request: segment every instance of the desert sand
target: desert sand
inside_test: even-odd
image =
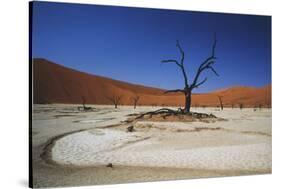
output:
[[[111,104],[107,97],[116,96],[121,96],[122,98],[120,103],[124,105],[133,105],[132,97],[139,96],[140,98],[138,104],[142,105],[159,106],[174,106],[176,107],[184,105],[184,96],[178,93],[172,94],[164,94],[165,89],[161,89],[138,85],[86,73],[71,69],[44,59],[34,59],[33,62],[33,100],[35,104],[50,103],[81,104],[83,96],[88,104]],[[222,89],[207,93],[199,94],[194,93],[192,96],[192,106],[205,107],[215,107],[219,106],[218,96],[222,96],[224,107],[230,107],[234,106],[238,108],[241,103],[245,107],[256,107],[260,105],[263,107],[269,107],[271,104],[271,83],[265,86],[260,88],[241,86],[234,86],[224,89]]]
[[[241,110],[237,108],[226,108],[222,111],[216,108],[192,108],[191,111],[210,113],[224,119],[217,121],[203,122],[199,121],[193,122],[161,122],[140,120],[132,123],[124,122],[129,118],[129,114],[149,111],[157,109],[150,106],[137,107],[134,111],[133,106],[121,106],[115,110],[113,106],[99,105],[93,105],[95,109],[91,112],[82,112],[77,110],[77,105],[50,104],[46,105],[34,105],[33,112],[32,141],[34,187],[72,186],[98,184],[104,184],[151,181],[209,177],[271,173],[272,160],[271,143],[271,109],[254,110],[253,108],[245,108]],[[129,132],[125,129],[130,125],[134,125],[135,132]],[[112,168],[106,165],[113,164]]]

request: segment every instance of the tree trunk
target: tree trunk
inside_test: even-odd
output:
[[[220,106],[221,110],[223,110],[223,105],[222,98],[221,97],[217,97],[219,98]]]
[[[115,109],[117,109],[117,102],[115,105]]]
[[[185,113],[189,113],[190,112],[191,100],[191,92],[187,92],[189,93],[185,94],[185,106],[184,111]]]
[[[136,109],[136,102],[134,105],[134,109]]]

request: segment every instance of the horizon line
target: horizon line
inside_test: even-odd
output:
[[[150,86],[139,83],[135,83],[133,82],[116,79],[106,76],[102,75],[98,75],[94,73],[91,73],[86,71],[74,69],[74,68],[66,66],[63,64],[57,63],[57,61],[54,61],[47,58],[37,57],[32,57],[32,64],[35,59],[40,60],[40,59],[46,61],[51,62],[49,63],[55,64],[59,66],[63,67],[67,69],[70,69],[74,71],[89,75],[93,76],[102,77],[106,79],[108,79],[112,80],[129,84],[134,85],[136,85],[144,87],[152,88],[165,91],[170,89],[165,89],[154,86]],[[232,88],[241,87],[245,87],[258,89],[263,88],[270,85],[272,86],[272,83],[269,83],[259,87],[247,85],[242,85],[238,84],[232,85],[228,87],[214,89],[207,92],[193,93],[194,94],[203,94],[216,92],[220,90],[224,90]],[[176,94],[175,92],[174,94]]]

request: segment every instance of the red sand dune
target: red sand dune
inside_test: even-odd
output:
[[[33,100],[34,104],[47,103],[57,103],[78,104],[82,104],[82,97],[84,97],[87,104],[112,104],[108,98],[116,96],[122,96],[121,104],[126,105],[134,104],[132,98],[136,95],[140,96],[139,105],[155,105],[178,106],[182,106],[184,103],[184,96],[181,94],[163,94],[164,90],[156,88],[148,87],[115,80],[104,77],[89,74],[78,71],[56,64],[44,59],[33,59]],[[264,107],[271,106],[271,85],[260,88],[246,87],[234,87],[218,90],[210,93],[202,94],[192,94],[192,106],[218,106],[219,104],[218,96],[222,96],[222,99],[225,106],[231,106],[232,104],[237,107],[240,103],[245,107],[253,107],[261,104]]]

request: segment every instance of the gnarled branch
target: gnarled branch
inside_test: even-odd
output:
[[[184,52],[180,45],[179,41],[177,39],[176,45],[178,48],[181,54],[181,59],[180,63],[176,60],[172,59],[164,60],[160,61],[163,63],[175,63],[181,70],[183,74],[185,86],[186,87],[190,86],[188,84],[188,82],[187,75],[185,71],[184,64],[183,65],[184,61]]]
[[[181,66],[177,60],[170,59],[168,60],[162,60],[161,63],[174,63],[180,67],[181,67]]]
[[[216,56],[215,55],[215,50],[217,41],[216,37],[216,33],[214,33],[214,42],[212,48],[212,57]]]
[[[215,70],[213,67],[209,66],[209,70],[210,68],[214,73],[216,76],[220,76],[219,75]]]
[[[198,88],[200,85],[204,84],[207,80],[207,78],[205,78],[205,79],[196,85],[195,84],[194,88]]]
[[[195,77],[191,86],[191,89],[196,88],[200,85],[202,84],[202,82],[198,83],[197,84],[200,75],[203,71],[207,69],[211,69],[215,74],[215,75],[219,76],[219,75],[212,66],[215,62],[215,61],[217,58],[215,56],[215,50],[217,42],[216,38],[216,34],[215,37],[214,42],[212,48],[211,56],[206,59],[206,60],[202,62],[197,71]],[[204,81],[203,84],[205,81],[204,79]]]
[[[179,40],[177,40],[176,46],[177,46],[181,54],[181,64],[183,67],[184,57],[184,52],[180,45]]]

